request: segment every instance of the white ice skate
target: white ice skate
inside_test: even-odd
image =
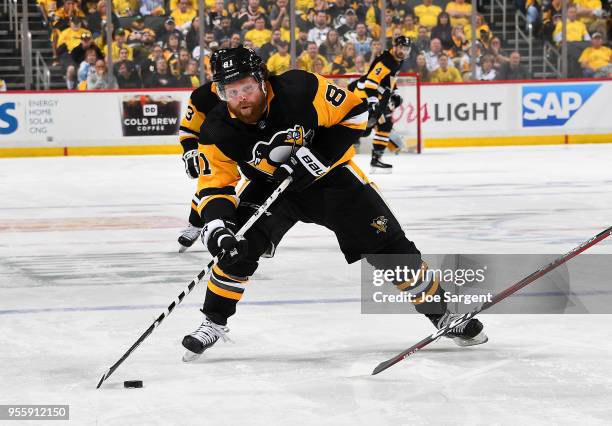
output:
[[[229,332],[229,327],[216,324],[205,317],[203,323],[193,332],[182,339],[182,344],[186,349],[182,359],[185,362],[192,362],[199,358],[205,350],[211,347],[221,338],[224,342],[231,342],[231,339],[225,335]]]
[[[178,238],[179,245],[180,245],[179,249],[179,253],[183,253],[190,247],[191,247],[201,234],[202,228],[199,228],[189,223],[188,227],[182,230],[181,234]]]

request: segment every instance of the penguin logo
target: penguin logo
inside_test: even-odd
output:
[[[376,233],[386,233],[387,229],[388,219],[383,216],[380,216],[372,220],[371,226],[377,230]]]
[[[269,141],[259,141],[254,145],[251,158],[247,163],[265,174],[272,175],[278,166],[282,164],[289,158],[293,151],[297,147],[307,144],[311,141],[315,132],[311,129],[306,132],[302,125],[295,125],[294,127],[275,133]]]

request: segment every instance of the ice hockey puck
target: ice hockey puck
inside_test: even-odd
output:
[[[143,386],[143,382],[140,380],[133,380],[129,381],[124,381],[124,387],[127,388],[142,388]]]

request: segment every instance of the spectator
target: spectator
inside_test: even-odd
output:
[[[157,67],[158,60],[163,59],[165,60],[162,47],[156,44],[154,45],[150,54],[147,59],[141,66],[141,74],[144,86],[147,87],[152,87],[151,84],[152,79]]]
[[[165,59],[161,58],[156,61],[155,71],[152,75],[149,83],[149,87],[177,87],[177,81],[175,77],[170,73],[168,63]]]
[[[375,4],[375,0],[364,0],[362,5],[357,6],[357,15],[360,22],[364,22],[369,27],[373,27],[376,23],[381,21],[381,15],[380,10]]]
[[[370,63],[383,52],[382,44],[381,44],[380,40],[373,40],[371,44],[371,50],[369,54],[363,57],[368,63]]]
[[[128,62],[121,63],[117,69],[116,77],[118,86],[121,89],[141,88],[142,84],[141,80],[134,66],[130,66]]]
[[[336,56],[333,61],[331,65],[331,74],[344,74],[353,72],[354,66],[355,48],[353,44],[348,41],[343,47],[341,55]]]
[[[488,47],[490,40],[493,36],[493,35],[482,14],[476,14],[476,34],[477,40],[481,42],[483,46]],[[473,36],[472,32],[471,23],[464,27],[464,32],[466,36],[467,40],[471,41]]]
[[[258,53],[264,62],[267,62],[270,56],[276,52],[278,48],[278,44],[281,40],[281,31],[277,29],[272,32],[272,37],[270,41],[266,43],[260,48]]]
[[[0,79],[0,92],[7,92],[7,86],[6,82],[2,79]]]
[[[139,46],[138,45],[133,48],[133,59],[140,67],[152,51],[156,36],[154,31],[148,28],[145,28],[142,33]]]
[[[327,61],[332,61],[337,56],[342,54],[342,44],[340,43],[339,36],[337,31],[332,29],[327,34],[326,40],[319,47],[319,53],[325,57]]]
[[[458,0],[454,1],[450,1],[446,6],[445,11],[450,15],[451,25],[452,26],[460,25],[465,26],[469,24],[470,19],[472,11],[472,7],[471,4],[465,2],[465,0]]]
[[[131,30],[127,37],[127,45],[133,48],[140,45],[141,43],[142,36],[145,30],[146,30],[144,22],[144,18],[140,15],[136,15],[133,19],[131,23]]]
[[[309,46],[310,42],[308,42],[308,32],[302,29],[299,29],[299,33],[297,38],[296,41],[296,54],[299,56],[308,49],[308,44]]]
[[[429,49],[430,43],[430,39],[427,27],[421,25],[418,30],[418,36],[414,44],[414,49],[417,53],[424,52]]]
[[[285,40],[281,40],[276,43],[277,48],[277,52],[272,54],[267,61],[266,65],[269,72],[273,75],[279,75],[285,72],[290,69],[290,56],[288,52],[289,48],[289,44]]]
[[[100,0],[97,4],[96,11],[92,14],[87,16],[88,27],[93,34],[93,38],[96,38],[101,35],[104,30],[106,23],[106,5],[105,0]],[[113,28],[119,28],[121,25],[118,16],[111,10],[111,19]]]
[[[313,72],[318,74],[323,75],[329,74],[329,66],[327,62],[322,56],[318,56],[318,57],[314,59],[313,66]]]
[[[230,41],[230,48],[235,48],[242,44],[242,41],[239,33],[235,33],[231,36]]]
[[[86,82],[90,74],[95,74],[96,70],[96,61],[104,59],[98,57],[95,49],[91,47],[85,53],[84,60],[80,62],[77,74],[78,83]]]
[[[57,53],[61,62],[65,67],[72,63],[70,55],[73,49],[77,47],[81,42],[81,38],[83,34],[90,34],[90,31],[82,27],[82,20],[77,16],[70,17],[70,26],[61,32],[58,38],[57,45]]]
[[[431,39],[438,39],[441,43],[444,50],[450,49],[453,47],[452,36],[452,27],[450,24],[450,16],[445,12],[443,12],[438,15],[438,22],[436,26],[431,30]]]
[[[290,21],[288,16],[285,16],[282,21],[280,30],[281,32],[281,38],[285,41],[290,42]],[[299,29],[296,29],[295,33],[297,38],[299,35]],[[306,41],[307,39],[307,32],[306,34]]]
[[[192,21],[191,25],[185,35],[185,43],[187,48],[191,53],[199,44],[199,33],[200,21],[198,16],[195,16]],[[213,38],[217,39],[216,38],[213,31]]]
[[[252,42],[256,50],[258,50],[265,44],[271,41],[272,31],[266,28],[266,21],[264,16],[260,14],[255,20],[255,24],[254,28],[246,32],[245,36],[245,40]]]
[[[179,51],[178,63],[180,68],[181,73],[185,73],[189,64],[190,60],[192,59],[189,52],[186,48],[181,48]]]
[[[405,16],[410,15],[414,15],[413,9],[409,6],[405,0],[391,0],[387,5],[387,10],[391,11],[394,18],[397,22],[403,22]]]
[[[429,69],[428,71],[425,55],[424,53],[419,53],[416,58],[415,68],[410,71],[417,73],[419,78],[420,82],[429,82]]]
[[[485,53],[493,57],[494,63],[494,68],[498,71],[503,64],[509,62],[509,58],[502,53],[501,44],[501,40],[497,37],[493,37],[490,43],[488,48]]]
[[[199,69],[199,65],[197,61],[193,59],[189,60],[189,64],[185,73],[189,78],[191,82],[191,87],[196,88],[200,86],[200,80],[198,74]]]
[[[178,35],[173,33],[169,35],[168,41],[164,47],[164,59],[169,60],[172,58],[178,59],[180,47],[180,43]],[[199,53],[198,56],[199,58]]]
[[[438,17],[442,11],[440,7],[432,4],[434,0],[423,0],[423,3],[419,5],[414,8],[414,13],[418,18],[420,27],[427,27],[429,30],[438,24]]]
[[[186,34],[190,27],[193,19],[195,18],[197,14],[191,4],[189,0],[179,0],[178,5],[176,9],[172,11],[171,16],[175,23],[178,30],[184,34]]]
[[[113,10],[119,17],[128,17],[133,16],[136,12],[138,8],[139,4],[138,0],[112,0],[112,4]]]
[[[227,40],[228,42],[236,31],[232,26],[232,18],[229,16],[223,16],[220,21],[220,26],[214,29],[214,34],[215,40],[222,44]],[[194,44],[193,48],[189,47],[192,51],[195,46]]]
[[[458,25],[453,27],[452,36],[452,48],[445,51],[446,54],[451,58],[459,58],[469,50],[470,44],[464,32],[464,29],[462,25]]]
[[[430,43],[430,50],[425,53],[425,57],[428,71],[431,73],[439,67],[439,58],[442,53],[442,46],[439,39],[433,38]]]
[[[367,31],[366,25],[363,23],[358,23],[356,29],[356,33],[354,39],[348,41],[352,42],[355,46],[356,54],[363,55],[364,57],[368,55],[371,49],[372,38],[368,36]]]
[[[404,17],[401,27],[400,27],[403,35],[409,38],[414,42],[417,39],[419,26],[415,25],[414,19],[414,15],[409,14]]]
[[[330,24],[332,28],[337,28],[344,24],[345,18],[345,13],[350,7],[347,0],[335,0],[335,2],[330,4],[327,12],[331,19],[331,24]]]
[[[103,59],[104,55],[96,44],[93,42],[91,33],[88,31],[81,34],[81,43],[70,52],[70,63],[67,67],[66,72],[67,89],[71,90],[76,86],[77,72],[76,68],[85,60],[86,52],[87,50],[92,49],[96,52],[96,59]]]
[[[584,23],[577,19],[577,10],[575,6],[569,6],[567,10],[567,16],[568,20],[567,25],[567,33],[566,37],[568,42],[575,42],[588,41],[590,40],[590,36]],[[562,39],[563,22],[560,19],[555,26],[553,37],[554,41],[559,44]]]
[[[110,73],[108,71],[106,62],[102,59],[97,59],[95,65],[95,72],[89,74],[87,80],[87,88],[90,90],[99,90],[116,89],[118,86],[115,77]]]
[[[582,68],[584,78],[585,77],[607,77],[609,72],[609,65],[612,58],[612,51],[609,47],[603,46],[603,35],[597,32],[593,34],[591,42],[591,47],[586,48],[579,57],[579,62]]]
[[[348,40],[352,39],[356,37],[357,15],[353,9],[347,9],[345,13],[345,17],[344,24],[337,29],[339,36],[343,38],[344,40]]]
[[[321,58],[326,66],[327,62],[324,57],[319,54],[318,51],[317,46],[315,42],[308,42],[307,49],[301,54],[297,60],[297,67],[300,69],[312,72],[314,72],[314,60],[317,58]]]
[[[125,46],[119,50],[119,59],[118,61],[113,63],[113,73],[116,77],[118,73],[119,66],[122,64],[126,64],[127,66],[131,68],[135,68],[134,62],[130,60],[128,56],[130,54],[129,53],[126,46]]]
[[[192,87],[192,83],[190,77],[182,73],[180,66],[179,61],[173,58],[169,62],[169,68],[172,75],[175,79],[175,87],[188,88]]]
[[[121,49],[125,47],[128,51],[128,59],[133,60],[133,49],[127,45],[126,41],[127,39],[127,34],[124,28],[118,28],[115,33],[114,37],[114,41],[111,46],[112,50],[112,56],[113,62],[119,61],[119,54]]]
[[[264,17],[266,23],[266,27],[268,27],[267,22],[267,18],[265,14],[265,9],[260,6],[260,0],[248,0],[248,6],[242,9],[238,15],[238,20],[237,24],[239,29],[243,31],[249,31],[255,27],[255,20],[260,16]]]
[[[165,20],[163,28],[159,31],[157,41],[163,45],[167,43],[170,34],[176,34],[182,40],[182,33],[176,28],[176,23],[172,17],[170,17]]]
[[[365,58],[361,55],[357,55],[354,60],[355,64],[354,71],[355,73],[360,75],[364,75],[366,74],[368,70]]]
[[[308,41],[315,42],[319,46],[326,40],[327,34],[331,29],[328,25],[328,16],[324,10],[319,10],[316,14],[314,20],[314,27],[309,30],[308,35]]]
[[[220,28],[222,18],[227,17],[231,17],[229,12],[225,6],[224,0],[215,0],[213,9],[207,12],[208,17],[208,21],[205,21],[208,27],[213,26],[216,30],[216,28]]]
[[[430,77],[430,81],[434,83],[462,82],[462,78],[460,72],[454,67],[449,66],[449,57],[443,53],[438,56],[438,62],[439,66],[435,70],[431,72]]]
[[[496,79],[496,71],[494,67],[494,60],[492,56],[488,55],[484,55],[480,62],[480,66],[476,66],[476,81],[492,81]]]
[[[393,13],[390,9],[386,9],[385,12],[384,17],[386,29],[386,33],[385,36],[387,45],[390,45],[393,37],[393,33],[397,27]],[[382,29],[380,24],[375,24],[369,27],[370,33],[373,39],[380,39]]]
[[[574,3],[576,7],[578,16],[588,29],[591,32],[599,32],[602,36],[603,41],[607,39],[607,24],[602,7],[602,3],[601,0],[575,0]]]
[[[289,9],[288,0],[276,0],[276,4],[273,5],[270,10],[270,23],[273,30],[280,29],[282,22],[285,17],[289,17]]]
[[[551,0],[550,2],[545,4],[542,9],[542,28],[541,32],[544,39],[551,42],[553,41],[552,36],[554,29],[556,25],[555,16],[561,16],[562,10],[562,0]]]
[[[519,52],[515,51],[510,54],[509,62],[503,64],[497,74],[497,80],[523,80],[529,78],[529,74],[520,63],[521,59]]]
[[[162,16],[166,14],[164,7],[164,0],[140,0],[140,7],[139,11],[141,15],[146,16]]]

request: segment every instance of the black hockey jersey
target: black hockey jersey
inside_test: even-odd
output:
[[[272,175],[278,166],[287,160],[295,146],[307,145],[334,167],[349,161],[354,154],[353,144],[357,142],[366,126],[368,115],[366,107],[359,98],[352,93],[334,85],[322,76],[301,70],[292,70],[278,76],[271,76],[267,82],[267,108],[262,118],[255,124],[246,124],[235,117],[223,102],[210,111],[206,118],[206,125],[202,127],[199,146],[201,173],[198,184],[198,193],[201,200],[198,210],[205,222],[224,216],[238,205],[235,188],[242,176],[252,181],[272,181]]]
[[[367,73],[348,85],[349,89],[362,99],[376,98],[378,101],[386,91],[393,91],[395,88],[395,77],[399,70],[403,61],[397,61],[393,56],[389,50],[385,50],[382,54],[377,57],[372,63]]]

